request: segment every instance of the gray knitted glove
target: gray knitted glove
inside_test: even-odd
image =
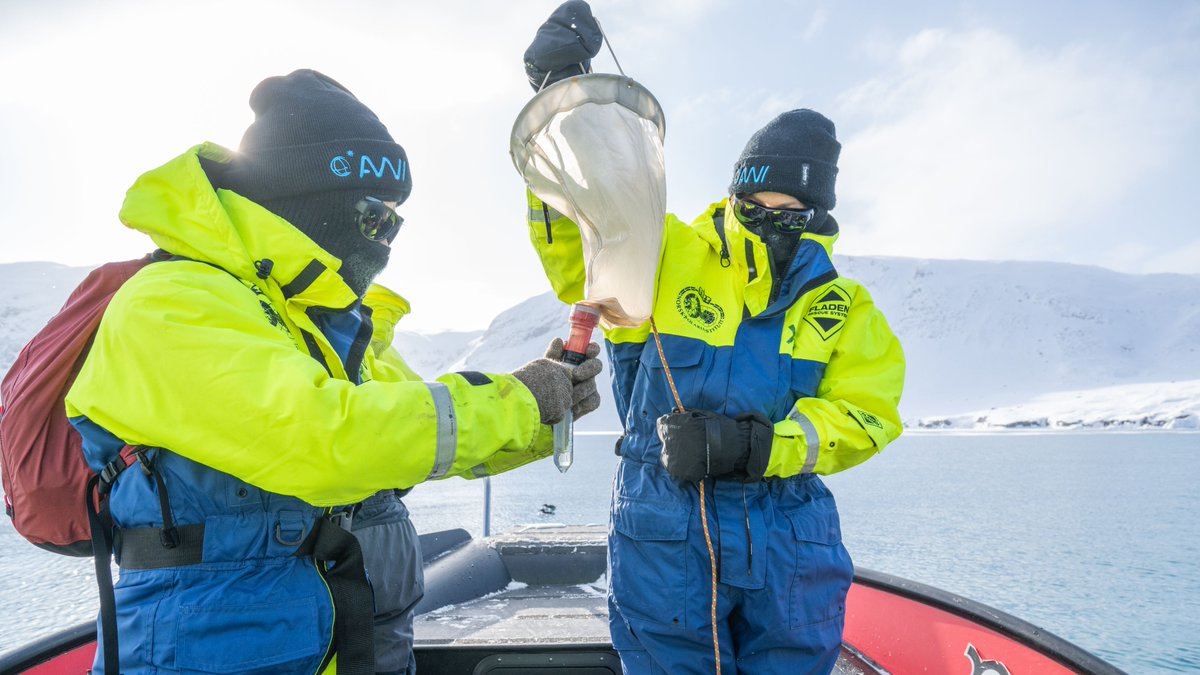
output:
[[[565,364],[546,358],[540,358],[529,362],[511,373],[529,389],[537,402],[541,424],[552,425],[561,421],[572,404],[572,395],[573,385],[569,368]]]
[[[602,370],[602,364],[598,358],[601,348],[597,343],[591,342],[586,351],[586,359],[571,370],[571,376],[574,384],[572,395],[572,410],[573,416],[576,420],[598,408],[601,400],[594,380]],[[546,351],[546,358],[556,361],[562,361],[564,345],[563,340],[559,338],[554,338]]]
[[[602,365],[597,357],[601,348],[595,343],[588,344],[587,359],[573,368],[561,362],[564,341],[556,337],[548,348],[545,357],[531,361],[511,373],[530,390],[538,404],[542,424],[552,425],[561,421],[569,407],[576,419],[596,409],[600,401],[594,378],[602,371]]]

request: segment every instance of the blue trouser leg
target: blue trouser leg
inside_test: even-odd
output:
[[[841,645],[845,599],[852,577],[852,563],[840,539],[840,527],[833,498],[817,478],[798,478],[787,481],[769,481],[748,500],[750,512],[761,514],[766,541],[765,556],[767,560],[765,583],[762,588],[745,590],[739,602],[727,618],[737,646],[738,671],[754,674],[785,673],[800,675],[830,673],[834,667]],[[727,517],[722,520],[722,533],[728,533]]]
[[[814,476],[750,485],[742,502],[742,485],[710,486],[706,511],[721,574],[716,615],[723,673],[780,674],[831,672],[840,650],[845,597],[852,577],[852,564],[840,540],[840,527],[831,494]],[[659,479],[655,470],[629,465],[619,475],[610,536],[610,623],[612,638],[626,673],[715,673],[712,626],[710,561],[699,516],[698,491]]]

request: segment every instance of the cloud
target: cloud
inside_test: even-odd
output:
[[[1052,49],[1026,47],[1007,35],[988,30],[964,31],[924,30],[892,51],[894,62],[885,73],[847,91],[839,101],[842,116],[854,130],[844,141],[839,189],[840,214],[854,217],[856,246],[863,252],[935,257],[1087,259],[1086,252],[1122,237],[1134,210],[1133,194],[1141,179],[1180,157],[1179,139],[1195,134],[1200,99],[1194,73],[1166,75],[1138,65],[1137,56],[1083,43]]]
[[[1079,43],[1037,48],[999,31],[921,30],[942,9],[871,11],[865,17],[825,0],[596,1],[592,3],[626,71],[653,90],[667,111],[668,203],[686,219],[726,191],[729,168],[751,134],[780,111],[811,106],[835,118],[844,144],[838,214],[845,227],[841,252],[957,257],[1039,257],[1111,264],[1136,256],[1148,266],[1199,263],[1189,199],[1197,162],[1179,160],[1200,143],[1198,10],[1143,13],[1171,26],[1170,39],[1140,40],[1134,47]],[[305,66],[323,70],[350,88],[382,118],[412,159],[416,188],[403,213],[408,221],[384,280],[415,301],[417,322],[441,310],[447,318],[424,325],[458,325],[453,317],[505,297],[514,301],[547,288],[524,232],[521,184],[507,156],[508,130],[530,94],[520,66],[521,53],[558,0],[399,2],[393,0],[164,3],[145,0],[0,4],[0,145],[10,159],[0,173],[0,261],[46,259],[81,265],[142,255],[149,242],[115,223],[124,191],[138,175],[205,139],[233,147],[253,117],[246,99],[261,78]],[[1117,226],[1137,201],[1158,206],[1154,226],[1179,222],[1177,235],[1133,240]],[[1044,29],[1043,15],[1024,8],[1003,15]],[[1121,242],[1102,252],[1068,246],[1106,239]],[[70,215],[47,224],[47,213],[66,201]],[[601,71],[615,71],[606,48],[595,62]],[[462,289],[433,280],[464,278]]]
[[[828,24],[830,19],[830,11],[824,7],[818,7],[813,10],[810,18],[804,25],[801,37],[803,41],[810,42],[818,38],[822,35]]]

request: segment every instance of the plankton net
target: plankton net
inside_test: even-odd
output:
[[[638,326],[650,317],[666,212],[663,144],[665,121],[661,107],[649,91],[629,77],[607,74],[584,74],[555,83],[536,94],[517,117],[512,131],[510,152],[515,166],[535,196],[580,226],[586,276],[583,303],[599,309],[608,326]]]

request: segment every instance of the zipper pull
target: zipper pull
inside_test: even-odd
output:
[[[746,496],[745,484],[743,482],[742,487],[742,492],[747,543],[748,556],[747,567],[747,576],[753,576],[753,543],[751,531],[751,525],[748,512],[748,506]]]
[[[550,219],[548,209],[544,202],[542,204],[542,211],[546,229],[546,243],[549,245],[553,244],[552,232]]]

